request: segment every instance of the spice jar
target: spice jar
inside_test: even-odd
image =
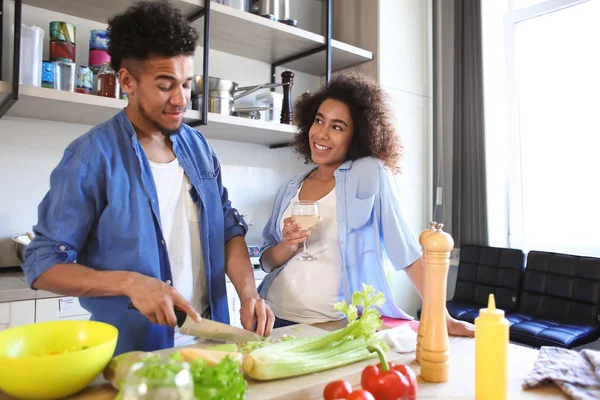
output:
[[[98,76],[98,83],[97,92],[98,96],[108,97],[113,98],[120,99],[120,87],[117,76],[115,72],[110,65],[110,63],[104,63],[100,69]]]

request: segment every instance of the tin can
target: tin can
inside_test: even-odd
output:
[[[89,50],[89,58],[88,63],[89,67],[93,69],[94,71],[98,72],[103,64],[110,62],[110,57],[107,52],[108,51],[102,50]]]
[[[75,86],[75,90],[77,93],[92,94],[93,92],[93,73],[90,68],[86,66],[82,66],[78,65],[76,68]]]
[[[102,30],[96,29],[90,31],[89,50],[102,50],[107,51],[108,47],[108,39],[107,30]]]
[[[44,61],[42,63],[42,87],[47,88],[53,89],[57,89],[54,78],[55,74],[55,66],[52,62]]]
[[[66,22],[58,21],[52,21],[49,26],[50,30],[50,41],[62,41],[71,43],[74,45],[76,42],[76,29],[74,25]]]
[[[54,64],[54,77],[55,87],[59,90],[74,92],[75,90],[75,85],[76,65],[75,63],[60,61],[56,61],[51,63]]]
[[[49,42],[49,57],[51,62],[54,61],[75,62],[76,48],[75,44],[65,41],[61,41],[55,40]]]

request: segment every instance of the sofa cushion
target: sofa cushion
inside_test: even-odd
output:
[[[535,251],[530,251],[527,258],[527,266],[525,271],[521,299],[518,312],[509,315],[516,322],[510,326],[510,336],[512,340],[536,347],[547,346],[556,346],[571,348],[591,342],[600,337],[600,259],[563,254]]]
[[[521,300],[518,312],[536,319],[548,320],[571,325],[598,326],[600,318],[600,259],[562,254],[532,251],[528,255]]]
[[[460,260],[458,270],[456,287],[453,300],[461,304],[469,304],[477,310],[487,305],[489,294],[493,292],[496,302],[496,306],[508,312],[517,310],[525,257],[523,251],[516,249],[499,248],[474,245],[462,245],[460,252]]]
[[[475,306],[469,303],[463,303],[455,300],[451,300],[446,303],[447,309],[449,313],[453,318],[461,320],[472,323],[475,323],[475,318],[479,317],[479,310],[486,307]],[[509,326],[519,322],[523,322],[523,318],[521,318],[516,314],[505,314],[505,316],[509,322]]]
[[[600,333],[600,328],[592,326],[564,324],[549,320],[535,319],[523,314],[516,313],[507,315],[507,318],[512,322],[510,330],[510,340],[535,347],[548,346],[556,346],[568,348],[576,347],[593,341],[597,339]]]

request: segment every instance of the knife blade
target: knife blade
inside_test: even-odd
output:
[[[229,342],[239,343],[251,341],[264,340],[261,336],[251,331],[226,324],[204,318],[200,322],[196,322],[183,311],[175,309],[174,311],[177,319],[177,325],[181,334],[188,335],[211,340]],[[131,303],[127,308],[137,310]]]

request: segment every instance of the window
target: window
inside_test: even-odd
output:
[[[600,124],[597,120],[600,113],[600,57],[596,51],[600,30],[600,0],[550,0],[511,12],[505,15],[504,35],[505,45],[508,116],[508,131],[506,153],[508,164],[506,169],[508,197],[507,208],[508,246],[526,250],[541,250],[585,255],[600,256]]]

